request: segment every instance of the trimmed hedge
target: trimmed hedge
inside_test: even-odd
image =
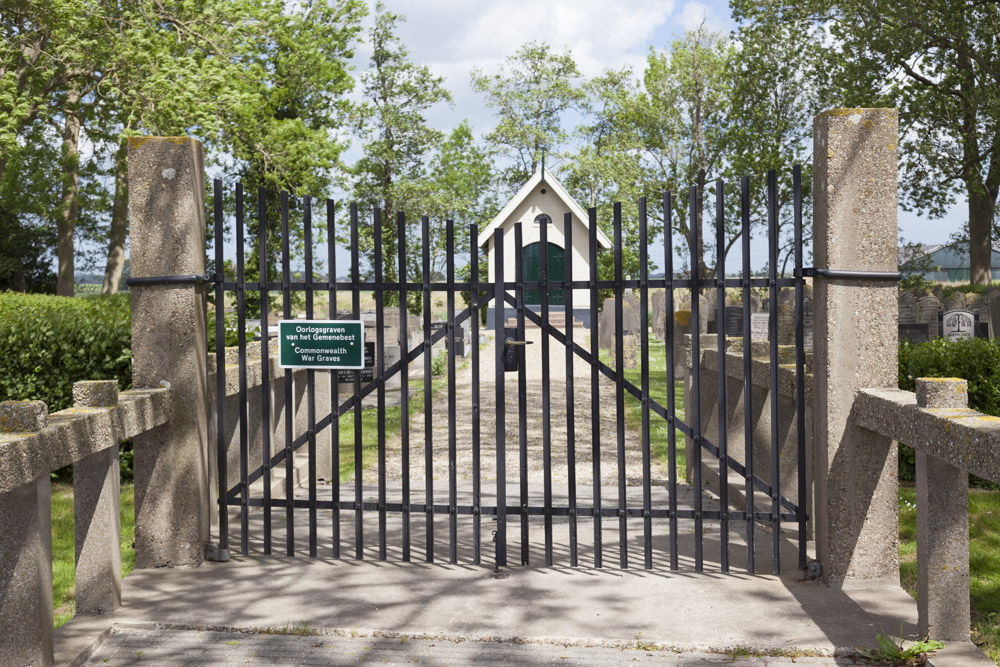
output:
[[[1000,339],[989,340],[980,338],[951,341],[940,338],[925,343],[913,344],[902,340],[899,345],[898,384],[901,389],[915,391],[915,378],[926,377],[959,377],[968,381],[969,407],[990,415],[1000,416]],[[899,471],[900,479],[910,481],[914,480],[914,452],[908,447],[900,446]],[[995,486],[971,476],[972,486]]]
[[[7,292],[0,293],[0,400],[44,400],[51,413],[72,406],[72,386],[75,381],[117,379],[121,391],[131,386],[131,350],[130,305],[128,294],[75,298]]]

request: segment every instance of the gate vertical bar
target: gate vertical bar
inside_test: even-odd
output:
[[[550,393],[549,350],[549,337],[548,333],[549,317],[548,235],[549,220],[547,216],[540,221],[540,244],[541,316],[542,320],[541,337],[541,364],[543,464],[544,541],[544,556],[545,564],[548,568],[553,565],[552,483]]]
[[[245,290],[244,205],[244,191],[241,183],[236,184],[236,212],[237,290],[237,326],[239,373],[238,377],[239,389],[239,413],[238,417],[240,433],[239,443],[240,467],[241,527],[241,552],[245,555],[249,550],[249,490],[248,475],[249,457],[247,401],[247,380]]]
[[[625,472],[625,416],[624,393],[624,360],[623,347],[624,335],[623,300],[624,296],[622,254],[622,211],[620,202],[615,202],[613,206],[615,283],[615,349],[616,397],[617,474],[619,531],[619,554],[620,566],[623,570],[628,567],[626,476]]]
[[[650,411],[649,364],[648,277],[647,198],[641,197],[639,201],[640,291],[641,397],[641,441],[642,463],[643,521],[644,566],[647,570],[652,568],[652,524],[651,513],[652,507],[651,492]]]
[[[409,352],[407,295],[406,230],[405,216],[401,211],[397,218],[397,239],[399,290],[399,340],[401,369],[400,370],[400,426],[402,481],[402,560],[408,563],[411,559],[411,526],[410,451],[409,406],[408,376],[409,372]]]
[[[776,171],[770,170],[767,174],[768,255],[769,268],[769,351],[770,387],[771,447],[770,455],[771,489],[772,563],[772,570],[775,575],[780,574],[780,453],[778,435],[778,307],[777,271],[778,249],[777,210],[777,182]]]
[[[317,554],[317,478],[318,474],[315,430],[316,420],[315,389],[315,370],[310,368],[306,371],[307,379],[307,408],[308,466],[309,536],[309,556],[315,558]],[[312,224],[312,198],[307,194],[303,199],[305,282],[305,303],[307,320],[312,320],[314,316]]]
[[[332,514],[332,556],[336,559],[340,558],[341,529],[340,522],[340,476],[339,379],[338,370],[330,370],[330,387],[331,399],[330,403],[331,429],[331,493],[333,505]],[[327,248],[329,273],[328,290],[328,316],[332,321],[337,321],[337,297],[335,203],[332,199],[326,199],[327,227]]]
[[[594,507],[593,515],[594,545],[594,568],[601,568],[603,563],[602,554],[601,476],[600,420],[599,372],[597,363],[599,359],[598,303],[597,237],[597,209],[591,206],[588,210],[589,264],[590,334],[591,372],[591,425],[593,484],[592,490]]]
[[[729,539],[728,458],[727,407],[726,343],[725,310],[726,295],[725,282],[726,275],[725,262],[726,249],[725,226],[724,191],[725,185],[723,179],[717,179],[716,184],[716,213],[715,217],[717,258],[716,263],[717,293],[717,308],[716,312],[717,328],[718,414],[719,477],[720,533],[720,565],[723,572],[729,572]]]
[[[261,366],[262,370],[261,381],[262,403],[261,421],[262,435],[263,506],[263,546],[265,555],[270,555],[272,550],[271,481],[271,415],[270,374],[268,324],[268,305],[267,226],[266,187],[260,186],[258,190],[258,207],[259,279],[260,310]]]
[[[292,446],[294,438],[293,426],[294,418],[293,376],[291,370],[284,369],[284,390],[285,462],[286,555],[294,556],[294,468],[293,461],[294,451]],[[287,192],[281,192],[282,275],[282,288],[283,316],[285,320],[291,319],[289,236],[289,204]]]
[[[457,436],[455,345],[455,299],[454,224],[453,220],[446,220],[446,278],[448,285],[446,298],[447,324],[446,347],[448,360],[447,364],[449,439],[448,445],[449,467],[449,537],[450,541],[449,560],[451,564],[457,564]]]
[[[497,497],[496,517],[497,521],[495,548],[495,567],[507,566],[506,539],[506,485],[505,452],[506,437],[505,426],[505,396],[503,356],[504,352],[504,317],[505,302],[503,232],[501,226],[494,231],[494,260],[496,265],[494,269],[495,280],[494,287],[494,322],[495,344],[496,441]]]
[[[691,420],[693,452],[688,452],[688,457],[694,459],[690,463],[693,469],[695,542],[695,572],[703,571],[703,560],[702,473],[701,466],[702,442],[700,412],[700,318],[699,305],[701,278],[700,271],[701,260],[698,217],[698,201],[699,193],[696,186],[692,186],[689,191],[689,220],[691,259],[691,291],[692,295],[691,312],[692,397]]]
[[[386,480],[385,391],[384,338],[383,247],[382,212],[380,208],[375,208],[373,219],[374,243],[374,269],[376,321],[376,362],[377,420],[378,533],[379,537],[378,550],[378,560],[383,561],[387,559],[386,492]]]
[[[470,292],[472,313],[471,322],[471,363],[472,385],[471,390],[472,412],[472,428],[473,526],[473,561],[476,566],[481,565],[481,512],[480,443],[480,374],[479,335],[480,313],[478,225],[472,223],[469,230],[471,275],[471,288]]]
[[[225,357],[225,327],[224,312],[225,308],[224,277],[224,240],[223,235],[224,221],[222,180],[213,179],[213,206],[214,210],[213,223],[215,259],[215,324],[216,382],[217,470],[219,493],[218,500],[220,549],[228,549],[229,534],[228,523],[228,484],[227,455],[225,437],[225,402],[226,388]]]
[[[518,423],[520,542],[521,565],[529,564],[528,479],[526,372],[526,351],[523,345],[514,349],[517,356],[518,398]],[[514,225],[516,327],[516,336],[518,340],[525,340],[525,326],[524,319],[525,299],[523,259],[523,225],[519,222]]]
[[[799,569],[804,570],[808,566],[806,549],[807,539],[806,501],[807,495],[805,429],[805,399],[804,300],[802,203],[801,180],[801,165],[793,165],[793,206],[794,242],[796,322],[796,377],[797,483],[797,505]]]
[[[665,345],[667,388],[668,459],[670,559],[670,569],[678,570],[677,463],[676,438],[676,413],[675,346],[673,281],[674,277],[672,237],[672,194],[666,191],[663,196],[665,290]]]
[[[423,354],[424,368],[424,393],[425,483],[426,561],[430,563],[434,562],[433,465],[433,419],[431,378],[432,374],[431,313],[431,270],[429,245],[430,229],[429,217],[425,215],[421,220],[422,266],[422,285],[424,348]]]
[[[745,482],[747,569],[749,573],[755,573],[755,564],[754,477],[753,444],[754,430],[752,404],[752,393],[753,387],[752,374],[751,306],[750,221],[750,188],[748,176],[742,176],[741,181],[741,200],[740,204],[741,216],[742,272],[743,284],[742,293],[743,327],[744,431]]]
[[[564,215],[563,229],[565,254],[564,279],[566,326],[566,392],[567,428],[566,438],[567,448],[567,472],[569,511],[570,560],[570,567],[578,567],[577,503],[575,443],[575,413],[574,362],[574,308],[572,282],[574,277],[573,272],[573,215],[567,211]]]
[[[363,458],[362,425],[361,370],[354,370],[353,389],[354,401],[353,428],[354,432],[355,542],[355,557],[359,560],[364,558],[363,525]],[[360,271],[358,238],[359,234],[359,220],[357,204],[353,202],[350,206],[350,243],[352,274],[352,320],[360,320]],[[364,359],[365,350],[361,350]]]

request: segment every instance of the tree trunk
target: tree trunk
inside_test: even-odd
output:
[[[74,245],[74,233],[79,211],[79,142],[81,121],[77,111],[81,95],[79,88],[73,88],[68,92],[66,102],[66,115],[63,134],[62,157],[63,180],[61,202],[57,217],[57,251],[58,265],[57,296],[73,296],[75,292]]]
[[[970,283],[976,285],[988,285],[991,281],[991,259],[992,245],[991,241],[994,212],[994,200],[979,187],[970,187],[968,204],[970,245],[969,249],[970,261]]]
[[[127,142],[123,139],[116,154],[115,173],[115,190],[112,214],[108,255],[101,294],[114,294],[118,292],[125,259],[125,246],[127,231],[127,208],[128,204],[127,181]]]

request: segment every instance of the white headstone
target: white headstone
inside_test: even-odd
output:
[[[769,340],[769,322],[770,314],[766,313],[751,313],[751,339],[756,340]]]
[[[974,315],[971,311],[965,310],[951,310],[944,313],[942,321],[943,331],[943,337],[950,340],[954,340],[964,338],[972,338],[975,336],[974,325]]]

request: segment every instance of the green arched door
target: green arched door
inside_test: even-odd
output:
[[[541,266],[540,255],[541,243],[535,242],[524,247],[522,253],[524,280],[528,282],[541,280]],[[547,257],[549,281],[562,281],[565,277],[564,249],[549,241]],[[565,305],[565,292],[560,289],[549,289],[549,305]],[[527,289],[525,293],[525,304],[530,305],[541,305],[541,290]]]

